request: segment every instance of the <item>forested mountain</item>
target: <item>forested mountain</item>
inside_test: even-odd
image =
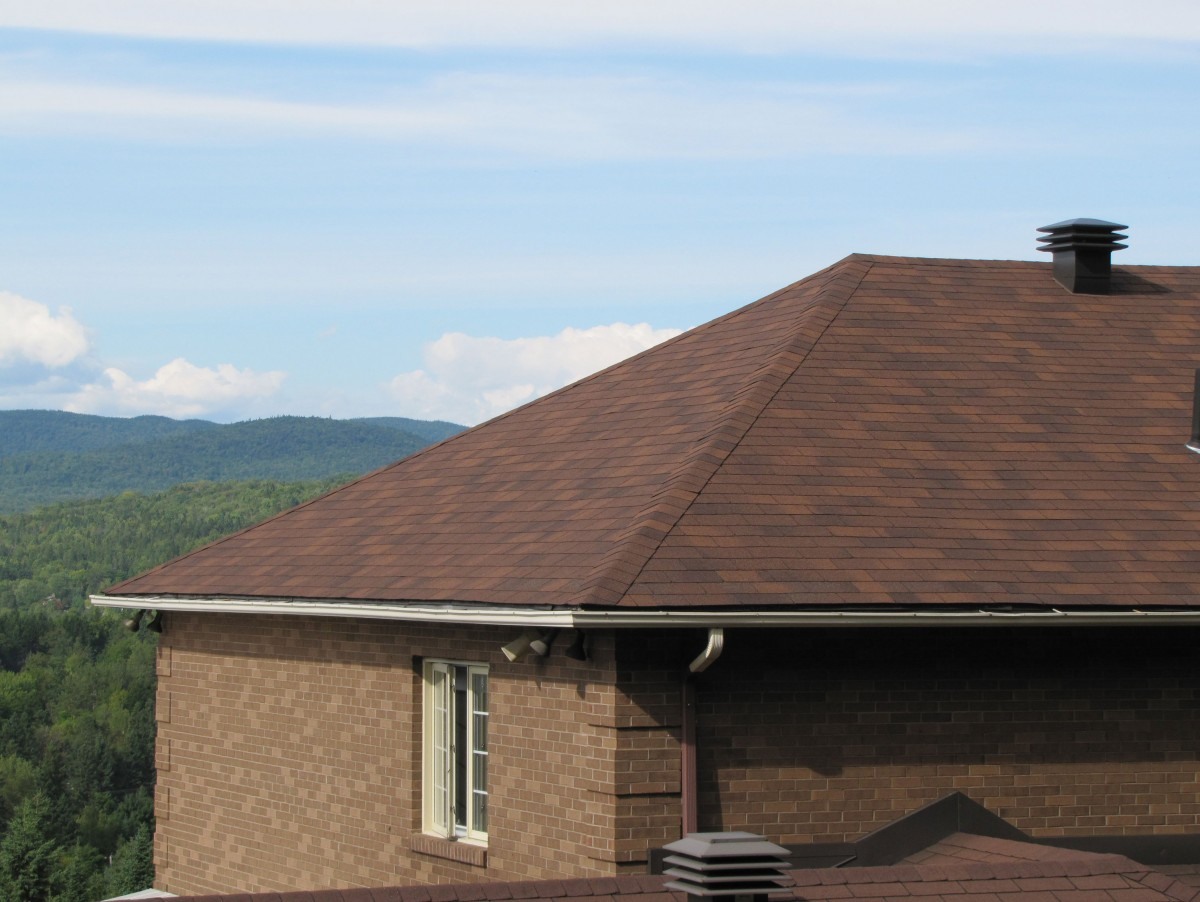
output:
[[[41,602],[55,608],[80,607],[86,598],[112,584],[338,486],[344,479],[291,483],[264,481],[182,484],[159,494],[146,495],[129,492],[107,498],[57,504],[26,513],[0,516],[0,609],[23,609]]]
[[[152,882],[154,699],[154,632],[124,630],[120,613],[88,607],[87,595],[292,506],[461,430],[457,425],[383,417],[347,421],[286,417],[224,425],[199,420],[177,421],[162,417],[110,418],[45,411],[0,411],[0,902],[87,902],[147,888]]]
[[[125,493],[111,498],[59,504],[28,513],[0,516],[0,900],[86,902],[148,887],[153,876],[151,859],[154,721],[154,633],[124,631],[119,614],[86,607],[83,598],[107,585],[246,526],[336,486],[336,480],[286,484],[266,482],[181,485],[156,495]]]
[[[35,452],[70,452],[89,451],[121,445],[131,444],[218,427],[217,423],[201,420],[176,420],[160,416],[141,416],[130,418],[106,417],[45,410],[0,410],[0,458]]]
[[[223,425],[199,421],[176,421],[158,417],[140,417],[129,420],[40,411],[0,411],[0,512],[21,511],[62,500],[103,497],[125,491],[158,491],[183,482],[257,479],[300,480],[357,475],[379,468],[463,428],[453,424],[390,418],[336,420],[312,417],[280,417]]]
[[[431,443],[437,442],[461,432],[465,427],[461,425],[444,421],[427,421],[398,417],[373,417],[352,419],[348,421],[370,425],[386,427],[416,435]]]

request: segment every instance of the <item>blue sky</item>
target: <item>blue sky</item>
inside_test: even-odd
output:
[[[123,416],[150,413],[232,420],[286,413],[341,417],[398,415],[475,423],[855,253],[1036,259],[1036,226],[1089,215],[1130,224],[1131,242],[1117,262],[1200,264],[1200,125],[1200,4],[927,0],[680,2],[381,2],[377,0],[214,0],[0,3],[0,408],[51,408]]]

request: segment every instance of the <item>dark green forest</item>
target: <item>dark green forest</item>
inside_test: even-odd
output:
[[[286,484],[268,481],[186,484],[152,495],[129,492],[103,499],[58,504],[27,513],[0,516],[0,902],[86,902],[150,887],[152,874],[155,634],[145,629],[133,633],[123,628],[121,613],[87,606],[86,595],[335,487],[339,479]]]
[[[160,416],[142,416],[131,418],[110,417],[43,410],[0,410],[0,457],[29,453],[52,451],[58,452],[89,451],[180,435],[217,427],[216,423],[200,420],[177,420]]]
[[[376,469],[462,430],[455,424],[385,417],[340,421],[314,417],[279,417],[222,425],[199,420],[177,421],[161,417],[111,418],[50,411],[0,411],[0,513],[28,510],[58,501],[104,497],[125,491],[156,492],[184,482],[262,479],[289,481],[330,478],[342,474],[359,474]]]

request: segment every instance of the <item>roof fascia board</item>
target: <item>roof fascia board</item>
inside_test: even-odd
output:
[[[1152,610],[1047,610],[1015,612],[980,610],[863,611],[847,610],[814,611],[776,610],[735,611],[671,610],[592,610],[440,604],[362,603],[333,600],[291,599],[254,599],[219,597],[92,596],[93,606],[147,610],[341,617],[407,621],[562,628],[813,627],[885,627],[1118,626],[1200,625],[1200,609]]]

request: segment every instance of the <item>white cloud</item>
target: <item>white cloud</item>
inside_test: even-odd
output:
[[[151,37],[280,43],[414,47],[600,47],[629,42],[645,46],[696,46],[747,52],[828,51],[864,55],[939,44],[958,51],[1014,52],[1034,48],[1063,53],[1084,47],[1124,50],[1137,41],[1180,43],[1200,40],[1200,8],[1191,0],[1055,0],[1007,0],[1001,4],[957,0],[755,0],[654,0],[608,0],[604,3],[565,3],[560,0],[407,0],[403,3],[369,0],[153,0],[56,0],[48,3],[10,3],[0,16],[0,26],[48,29]]]
[[[177,358],[159,369],[151,379],[138,381],[118,368],[104,369],[104,381],[85,385],[64,408],[72,412],[118,415],[155,414],[176,417],[191,417],[214,414],[252,401],[269,397],[278,391],[287,374],[274,371],[260,373],[249,369],[239,369],[229,364],[221,364],[214,368],[199,367],[182,358]]]
[[[588,375],[681,333],[681,329],[655,329],[647,324],[615,324],[584,329],[567,328],[556,335],[507,340],[493,337],[475,337],[460,333],[448,333],[424,348],[425,368],[397,375],[387,386],[399,405],[398,412],[407,416],[440,419],[474,425]]]
[[[48,367],[63,367],[79,358],[88,351],[88,339],[85,329],[74,317],[69,309],[63,307],[56,316],[44,305],[9,292],[0,291],[0,366],[18,363],[33,363]]]

